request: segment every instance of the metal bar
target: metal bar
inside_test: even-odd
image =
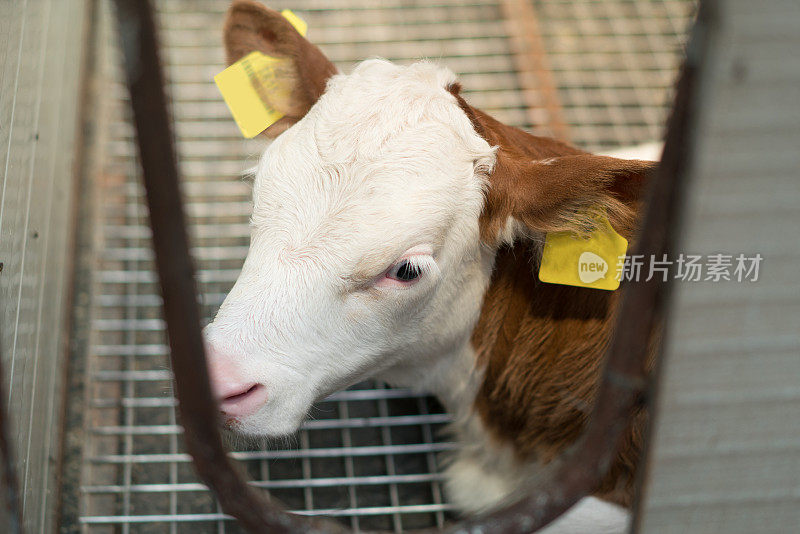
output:
[[[353,509],[345,508],[337,508],[319,509],[311,511],[295,511],[299,519],[319,519],[315,516],[324,516],[339,517],[354,516],[359,517],[400,513],[425,513],[451,511],[451,507],[447,505],[426,504],[428,505],[412,505],[395,507],[391,506],[373,507],[362,507]],[[117,524],[136,523],[206,521],[213,520],[232,520],[237,519],[232,516],[224,514],[202,513],[200,514],[181,514],[177,515],[161,514],[129,516],[85,516],[81,518],[81,522],[87,524]],[[306,530],[298,530],[297,532],[313,532]],[[258,531],[262,532],[273,532],[271,531]]]
[[[395,456],[387,452],[384,456],[384,461],[387,475],[393,478],[396,474]],[[389,450],[392,446],[391,429],[385,425],[381,425],[381,437],[384,450]],[[396,483],[389,483],[389,495],[392,507],[399,507],[399,495]],[[386,399],[381,399],[378,403],[378,407],[380,416],[379,419],[390,420],[388,406]],[[402,521],[400,515],[395,513],[392,517],[394,532],[402,532]]]
[[[366,476],[348,475],[343,477],[299,479],[252,481],[248,482],[253,486],[272,489],[279,488],[328,487],[347,485],[358,486],[381,485],[391,483],[399,484],[438,481],[444,480],[444,474],[425,474]],[[168,484],[134,484],[127,488],[130,492],[156,493],[176,491],[181,492],[203,491],[209,489],[206,485],[199,483],[170,483]],[[126,485],[95,485],[82,487],[81,491],[85,493],[120,493],[126,490]]]
[[[681,204],[690,175],[697,139],[696,125],[697,109],[701,104],[701,73],[707,75],[710,61],[709,50],[712,46],[715,31],[720,25],[720,7],[717,0],[703,0],[699,3],[697,17],[687,49],[687,54],[679,80],[674,107],[667,133],[664,156],[658,170],[661,175],[672,178],[671,190],[662,184],[662,191],[654,190],[650,200],[655,209],[668,210],[671,204]],[[645,446],[640,459],[637,486],[638,497],[634,503],[632,533],[640,532],[644,508],[644,490],[647,476],[649,449],[653,442],[654,405],[662,363],[659,358],[653,372],[648,400],[650,415],[645,435]],[[659,228],[664,234],[665,245],[661,253],[669,253],[680,234],[680,216],[670,221],[666,216],[668,226]],[[667,205],[658,205],[662,197]],[[661,309],[665,316],[667,309]]]
[[[346,484],[348,489],[348,501],[351,509],[358,508],[358,504],[354,481],[356,477],[353,457],[347,456],[343,458],[346,477],[347,480],[341,483]],[[340,430],[343,447],[352,447],[352,435],[350,427],[347,427]],[[347,401],[339,401],[337,404],[341,418],[349,418],[349,409]],[[351,521],[351,528],[358,532],[360,529],[360,523],[357,516],[352,516]]]
[[[304,431],[326,429],[364,428],[389,428],[397,426],[407,426],[425,424],[443,424],[451,421],[451,417],[445,414],[434,414],[432,415],[395,416],[362,418],[309,420],[303,423],[301,427]],[[183,428],[177,424],[167,424],[163,425],[146,425],[98,426],[92,429],[93,433],[104,435],[176,435],[183,433]],[[124,408],[131,408],[132,404],[127,404]]]
[[[556,82],[548,62],[544,44],[539,28],[538,19],[531,0],[502,0],[501,5],[514,52],[513,56],[520,81],[522,95],[525,100],[529,123],[534,127],[538,126],[539,119],[535,111],[537,107],[543,107],[547,113],[547,127],[552,131],[553,136],[563,141],[570,141],[569,127],[564,119]]]
[[[9,534],[23,534],[23,527],[20,500],[19,485],[9,433],[8,422],[9,421],[4,388],[5,380],[2,365],[2,354],[0,354],[0,481],[2,485],[0,499],[0,503],[5,509],[0,515],[0,517],[6,517]]]
[[[440,504],[444,501],[443,496],[442,485],[440,482],[444,482],[444,477],[438,477],[431,480],[431,489],[432,499],[434,504]],[[426,460],[429,472],[434,473],[438,472],[436,456],[431,452],[426,453]],[[422,425],[422,430],[424,438],[424,442],[432,445],[434,441],[431,425],[426,423]],[[424,398],[417,398],[417,404],[420,414],[424,415],[428,415],[428,408]],[[441,512],[437,512],[435,517],[437,527],[441,529],[444,525],[445,521],[444,516]]]
[[[251,451],[230,453],[232,457],[238,460],[285,459],[293,459],[306,457],[313,458],[326,458],[339,457],[347,455],[358,456],[375,456],[387,454],[423,454],[429,452],[437,452],[455,449],[455,444],[438,442],[433,444],[421,444],[382,446],[367,446],[349,447],[277,450],[265,451]],[[181,462],[189,462],[192,458],[187,454],[179,453],[177,454],[134,454],[130,455],[118,454],[100,455],[89,457],[88,460],[95,463],[122,463],[126,462],[141,463],[161,463],[174,461]]]
[[[345,531],[338,524],[328,520],[303,519],[283,512],[246,484],[234,468],[223,449],[217,425],[208,423],[217,419],[218,410],[212,398],[205,362],[192,264],[189,248],[170,118],[168,114],[152,8],[149,0],[115,0],[116,12],[124,58],[126,79],[132,108],[153,234],[153,242],[176,381],[181,419],[185,429],[186,444],[201,478],[213,489],[224,510],[238,519],[247,530],[254,532],[290,533],[319,531],[332,532]]]

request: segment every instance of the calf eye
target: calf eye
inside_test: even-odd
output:
[[[439,268],[433,256],[430,245],[420,245],[408,250],[391,265],[375,283],[376,287],[384,288],[403,289],[409,288],[421,281],[426,281],[425,287],[431,287],[438,277],[439,273]]]
[[[387,275],[389,277],[400,281],[407,282],[414,280],[421,275],[421,270],[419,266],[412,264],[409,260],[404,260],[396,265]]]

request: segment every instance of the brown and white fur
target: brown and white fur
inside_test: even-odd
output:
[[[379,59],[363,61],[351,74],[340,74],[317,48],[297,33],[280,15],[251,0],[237,0],[229,12],[224,37],[230,63],[254,50],[290,60],[291,99],[281,104],[285,117],[264,133],[273,139],[255,170],[251,245],[240,276],[206,333],[212,383],[228,425],[246,436],[280,436],[296,431],[313,402],[368,377],[435,393],[454,417],[453,431],[460,445],[447,468],[448,497],[464,512],[482,511],[518,497],[539,468],[565,450],[580,434],[593,400],[618,301],[618,293],[541,283],[536,275],[544,236],[548,231],[592,229],[585,208],[604,206],[615,229],[630,239],[635,231],[640,190],[652,163],[591,155],[555,140],[538,137],[502,124],[464,101],[453,72],[425,61],[404,68]],[[619,532],[625,529],[644,416],[637,413],[623,449],[597,493],[551,527],[550,532]]]

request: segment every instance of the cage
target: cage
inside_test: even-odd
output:
[[[107,88],[107,138],[104,142],[95,228],[98,249],[93,278],[86,386],[87,400],[82,457],[81,502],[77,520],[88,532],[116,526],[130,533],[151,529],[229,531],[236,528],[197,482],[180,442],[180,427],[176,424],[163,328],[134,139],[116,53],[109,53],[100,76]],[[296,439],[283,447],[236,451],[251,477],[294,510],[337,516],[355,529],[396,531],[445,524],[449,508],[442,494],[437,453],[451,447],[442,431],[449,418],[433,400],[375,384],[362,384],[319,405]],[[610,2],[544,2],[524,7],[528,16],[537,15],[543,50],[549,60],[560,100],[563,118],[577,144],[596,150],[659,139],[693,6],[692,2]],[[169,1],[157,3],[184,184],[205,315],[210,318],[235,280],[249,243],[250,186],[241,179],[243,171],[254,164],[263,141],[244,142],[210,79],[224,67],[219,28],[227,6],[223,2]],[[526,35],[511,35],[505,7],[498,2],[386,3],[312,1],[273,6],[279,9],[290,7],[309,24],[309,36],[345,73],[363,58],[376,55],[407,63],[417,58],[433,58],[457,70],[469,99],[509,123],[548,132],[552,110],[525,97],[525,91],[540,94],[535,85],[523,87],[513,49]],[[110,51],[116,44],[113,34],[102,36]],[[105,12],[103,28],[113,28]]]

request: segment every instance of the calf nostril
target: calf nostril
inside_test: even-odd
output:
[[[258,410],[267,401],[267,391],[264,385],[256,383],[252,383],[229,391],[222,395],[220,401],[220,408],[223,413],[229,416],[238,417],[249,415]]]
[[[236,402],[243,399],[258,388],[263,387],[259,384],[252,384],[249,388],[239,391],[238,393],[234,393],[227,396],[222,400],[223,403]]]

